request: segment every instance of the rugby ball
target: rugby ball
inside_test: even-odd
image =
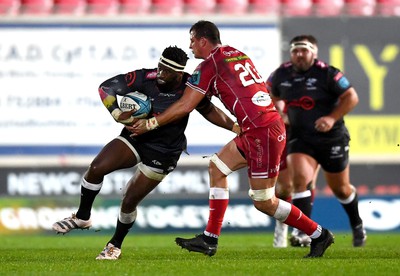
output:
[[[121,98],[120,104],[120,108],[123,112],[127,111],[131,111],[133,109],[137,110],[132,114],[132,117],[137,118],[143,118],[147,117],[151,110],[151,102],[150,98],[146,95],[137,91],[133,92],[131,92],[125,95]]]

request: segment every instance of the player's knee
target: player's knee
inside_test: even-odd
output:
[[[210,159],[209,168],[210,175],[214,175],[214,176],[218,174],[222,174],[223,176],[227,176],[232,173],[232,170],[219,158],[217,154],[213,154]]]
[[[105,174],[104,171],[104,166],[100,163],[94,162],[92,163],[91,163],[86,172],[86,178],[89,179],[94,179],[96,180],[101,179],[103,178]]]
[[[272,200],[269,200],[265,201],[253,201],[253,204],[256,209],[261,212],[270,216],[273,216],[274,212],[273,204]]]
[[[139,204],[139,200],[136,198],[135,194],[127,193],[128,194],[124,194],[121,204],[121,210],[122,210],[127,213],[131,212],[136,209],[137,205]]]
[[[271,188],[256,190],[249,189],[248,193],[250,197],[253,201],[253,203],[256,209],[271,216],[274,212],[273,211],[273,204],[274,204],[273,200],[275,197],[275,189],[276,188],[272,187]]]
[[[161,182],[166,176],[166,174],[160,173],[153,170],[147,166],[142,163],[141,162],[138,166],[138,169],[148,178],[153,180],[160,181]]]

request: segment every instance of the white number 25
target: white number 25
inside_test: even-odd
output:
[[[257,71],[250,63],[246,62],[245,65],[241,64],[236,64],[234,67],[235,70],[240,72],[239,77],[241,81],[243,86],[246,87],[255,83],[262,83],[263,81],[262,77],[261,77]]]

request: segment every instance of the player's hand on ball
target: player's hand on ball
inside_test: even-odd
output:
[[[140,135],[147,132],[155,129],[159,127],[158,123],[155,117],[153,117],[149,119],[139,119],[130,126],[125,127],[133,134],[129,135],[132,137]]]
[[[129,111],[123,111],[119,116],[117,121],[124,124],[129,125],[131,125],[135,120],[132,116],[132,114],[136,112],[136,111],[137,110],[133,109]]]

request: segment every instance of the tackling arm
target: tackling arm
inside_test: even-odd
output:
[[[218,126],[234,132],[237,134],[240,134],[240,127],[228,116],[222,110],[217,107],[210,101],[206,98],[204,98],[200,104],[196,109],[200,114],[210,122]]]
[[[129,127],[126,128],[133,133],[131,136],[136,136],[157,128],[182,118],[188,114],[193,111],[205,96],[205,95],[188,87],[186,87],[183,95],[180,99],[170,106],[163,112],[156,117],[151,118],[146,120],[138,120]]]

